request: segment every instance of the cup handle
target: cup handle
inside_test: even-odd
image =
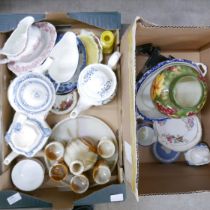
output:
[[[88,109],[89,108],[94,104],[87,103],[86,101],[85,101],[80,98],[82,97],[80,97],[76,106],[72,111],[69,116],[71,119],[75,119],[79,114],[81,112]]]
[[[8,165],[18,156],[20,155],[18,154],[13,151],[4,159],[3,163],[4,165]]]
[[[107,64],[111,69],[115,70],[117,66],[117,64],[120,58],[121,54],[120,52],[116,51],[111,55],[111,56],[108,61],[108,64]]]
[[[52,64],[54,59],[50,57],[48,57],[44,62],[43,64],[33,69],[33,71],[39,73],[43,73],[49,69],[49,68]]]
[[[202,63],[196,62],[195,64],[197,65],[199,69],[202,76],[204,77],[207,73],[208,69],[206,65]]]
[[[0,66],[2,64],[6,64],[10,62],[11,60],[7,58],[0,60]]]

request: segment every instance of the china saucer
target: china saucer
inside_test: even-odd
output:
[[[66,94],[76,89],[77,85],[78,78],[80,73],[84,68],[86,65],[86,50],[84,45],[80,39],[78,38],[77,37],[77,42],[79,53],[79,60],[77,69],[74,75],[69,81],[62,83],[59,84],[50,77],[48,73],[46,73],[46,75],[54,85],[56,89],[56,93],[61,95],[62,94]],[[59,34],[57,41],[58,41],[62,38],[62,34]]]
[[[55,27],[51,24],[46,22],[40,22],[33,24],[33,26],[38,28],[41,32],[41,38],[39,42],[36,46],[33,46],[33,50],[30,55],[28,55],[22,58],[18,61],[8,63],[8,67],[11,71],[17,75],[22,74],[20,73],[31,71],[38,66],[43,63],[43,62],[49,55],[51,51],[54,46],[57,34],[56,31]]]
[[[48,78],[41,74],[35,73],[24,73],[13,80],[8,89],[8,98],[11,105],[16,111],[28,115],[38,116],[42,115],[45,116],[52,107],[55,101],[55,90],[53,85]]]
[[[69,113],[75,106],[77,102],[77,94],[76,90],[74,91],[73,91],[67,94],[63,95],[56,95],[55,103],[54,104],[51,110],[52,113],[60,115]]]
[[[163,121],[155,122],[154,123],[154,127],[158,136],[158,140],[161,144],[170,149],[178,152],[185,151],[196,145],[201,139],[202,134],[201,125],[200,121],[197,116],[192,116],[188,117],[179,119],[168,119]]]

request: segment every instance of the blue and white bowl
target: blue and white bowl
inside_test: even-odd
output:
[[[174,162],[179,158],[180,154],[179,152],[176,152],[167,148],[158,142],[157,142],[153,144],[153,153],[156,158],[161,162],[166,163],[170,163]]]
[[[15,110],[16,111],[24,114],[28,116],[41,116],[45,117],[49,111],[50,111],[55,101],[55,89],[53,85],[48,78],[43,75],[38,73],[34,73],[30,72],[31,73],[25,73],[15,78],[10,85],[8,91],[8,98],[11,105]]]
[[[80,72],[85,68],[87,62],[86,55],[86,50],[84,45],[80,39],[78,37],[77,39],[77,43],[79,54],[79,60],[78,65],[76,71],[74,75],[69,81],[62,83],[58,83],[54,80],[52,79],[48,73],[46,73],[46,75],[54,85],[56,90],[56,94],[60,95],[69,93],[70,92],[71,92],[77,88],[77,83],[79,76]],[[58,34],[57,41],[57,42],[62,38],[63,34]]]

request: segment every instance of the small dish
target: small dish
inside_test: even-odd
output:
[[[72,78],[68,81],[63,83],[56,83],[56,81],[51,78],[47,72],[46,75],[54,85],[56,89],[56,94],[63,95],[61,94],[66,94],[73,91],[73,90],[77,88],[77,83],[79,76],[80,72],[85,68],[87,62],[86,59],[86,50],[84,45],[81,40],[77,37],[77,43],[79,54],[79,60],[77,68],[75,73]],[[62,37],[61,33],[58,38],[58,40]]]
[[[56,31],[55,27],[51,24],[47,22],[39,22],[33,24],[33,27],[35,27],[39,29],[41,33],[41,38],[37,45],[34,45],[31,54],[23,57],[20,60],[8,63],[8,67],[13,73],[17,75],[30,71],[35,71],[36,67],[37,67],[42,64],[44,60],[48,57],[51,51],[54,46],[57,34]]]
[[[158,136],[158,140],[161,144],[170,149],[178,152],[185,151],[191,148],[197,144],[201,139],[202,133],[201,125],[200,121],[197,116],[192,116],[188,117],[179,119],[168,119],[163,121],[155,122],[154,123],[154,127]]]
[[[163,145],[158,142],[157,142],[153,144],[153,148],[152,146],[154,156],[161,162],[166,163],[170,163],[174,162],[179,158],[180,154],[180,152],[178,152],[171,150],[167,148]]]
[[[206,101],[207,97],[207,85],[203,76],[193,68],[184,64],[175,64],[164,68],[162,72],[157,75],[153,81],[151,88],[151,97],[158,110],[162,113],[170,117],[177,118],[189,116],[198,113],[203,107]]]
[[[25,191],[33,191],[40,187],[42,184],[44,180],[44,174],[45,170],[43,165],[40,161],[33,159],[25,159],[20,161],[14,166],[14,167],[12,170],[11,176],[13,184],[19,189]]]
[[[68,113],[74,108],[76,104],[78,99],[76,90],[73,91],[64,95],[56,95],[55,103],[54,104],[51,110],[52,113],[59,115],[66,114]]]
[[[55,90],[53,85],[48,78],[41,74],[30,72],[32,73],[26,73],[19,76],[14,79],[10,85],[8,89],[8,98],[11,105],[16,111],[24,114],[28,116],[40,116],[45,117],[48,112],[49,111],[50,111],[55,101]]]

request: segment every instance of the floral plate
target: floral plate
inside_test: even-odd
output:
[[[201,139],[202,133],[201,125],[200,121],[197,116],[192,116],[188,117],[179,119],[166,119],[168,120],[154,122],[154,124],[153,125],[158,137],[158,140],[161,144],[170,149],[178,152],[185,151],[196,145]]]
[[[56,94],[60,95],[69,93],[77,88],[77,83],[80,72],[83,70],[86,65],[86,50],[84,45],[80,39],[78,38],[77,37],[77,42],[79,53],[79,60],[78,65],[76,71],[74,75],[69,81],[62,83],[59,84],[50,77],[48,73],[46,73],[46,75],[54,85],[56,89]],[[57,42],[62,38],[63,34],[58,34]]]
[[[166,68],[168,67],[166,66],[170,66],[173,64],[182,64],[186,65],[195,69],[199,72],[201,72],[201,71],[196,64],[191,61],[182,59],[175,59],[166,61],[160,63],[143,74],[143,75],[137,83],[136,86],[136,110],[137,114],[142,116],[144,118],[150,120],[163,120],[168,118],[166,114],[161,113],[155,106],[151,98],[151,94],[150,94],[152,83],[156,76]]]

